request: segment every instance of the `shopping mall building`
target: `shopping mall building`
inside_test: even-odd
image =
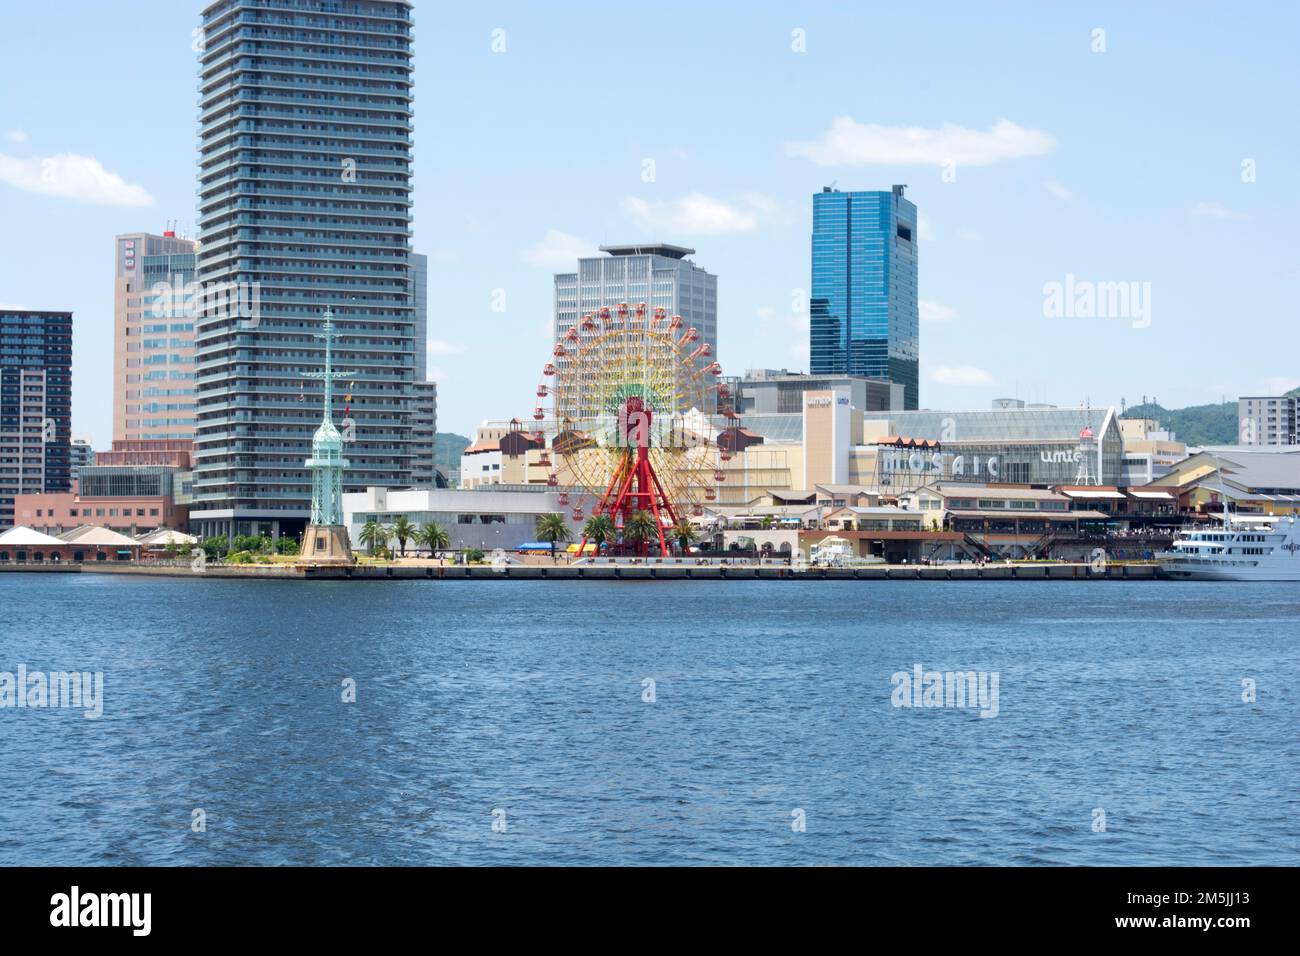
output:
[[[1029,406],[1010,400],[998,400],[991,409],[975,411],[868,411],[855,406],[850,389],[836,387],[805,391],[799,412],[742,415],[734,436],[735,453],[726,470],[722,502],[737,504],[750,501],[768,489],[809,489],[821,485],[850,485],[892,497],[937,481],[1027,485],[1045,488],[1063,485],[1120,485],[1125,455],[1115,408]]]

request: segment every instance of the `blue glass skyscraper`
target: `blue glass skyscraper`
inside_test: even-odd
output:
[[[918,408],[918,359],[919,315],[917,273],[917,216],[915,204],[903,197],[904,185],[894,185],[890,191],[841,192],[828,187],[813,197],[812,282],[810,301],[810,366],[812,374],[844,374],[888,379],[904,386],[905,409]]]

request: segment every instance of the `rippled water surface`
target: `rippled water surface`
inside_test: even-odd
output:
[[[0,864],[692,864],[1294,864],[1300,861],[1300,590],[1293,585],[1118,582],[233,582],[0,573],[0,669],[103,671],[104,716],[90,721],[74,710],[0,709]],[[973,709],[892,707],[893,673],[924,669],[998,672],[998,716],[985,720]],[[205,811],[207,832],[190,831],[195,808]],[[344,679],[356,681],[356,703],[342,702]],[[1245,678],[1255,681],[1257,701],[1242,701]]]

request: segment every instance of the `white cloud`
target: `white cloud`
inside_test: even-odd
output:
[[[919,304],[919,316],[921,321],[951,321],[958,318],[958,313],[953,309],[933,301],[921,300]]]
[[[983,132],[948,123],[936,128],[863,124],[846,115],[835,118],[830,129],[818,140],[786,143],[787,155],[805,158],[819,165],[943,165],[950,162],[968,166],[981,166],[1008,159],[1042,155],[1054,149],[1055,139],[1045,131],[1026,129],[1003,118]]]
[[[746,196],[743,205],[729,203],[694,191],[685,197],[668,202],[651,203],[639,198],[628,196],[622,202],[623,207],[643,229],[675,233],[718,234],[751,231],[757,226],[760,216],[771,211],[775,206],[769,198],[755,195]]]
[[[1242,220],[1249,218],[1244,214],[1233,210],[1221,203],[1212,201],[1204,201],[1193,204],[1190,213],[1193,217],[1236,220]]]
[[[918,239],[926,241],[934,239],[934,234],[931,222],[927,216],[923,213],[918,213]]]
[[[435,339],[427,341],[426,350],[427,355],[434,356],[446,356],[463,354],[466,349],[462,346],[442,340]]]
[[[118,174],[108,171],[93,157],[70,154],[61,154],[44,158],[20,159],[0,154],[0,180],[24,191],[61,197],[89,203],[123,206],[150,206],[155,201],[142,186],[127,183]]]
[[[523,253],[523,260],[532,265],[553,269],[576,269],[578,258],[598,255],[598,249],[592,244],[575,236],[553,229],[548,229],[543,239]]]
[[[0,136],[4,141],[8,143],[21,145],[29,142],[29,136],[24,130],[14,128],[0,131]]]
[[[454,264],[460,262],[460,255],[456,250],[444,247],[436,247],[425,253],[430,263],[437,264]]]
[[[938,384],[953,386],[991,386],[997,383],[990,373],[983,369],[971,366],[935,366],[929,370],[929,379]]]
[[[1051,194],[1057,198],[1067,202],[1073,201],[1075,197],[1074,191],[1058,182],[1050,180],[1044,184],[1046,188]]]
[[[807,334],[809,321],[807,313],[797,314],[792,311],[781,313],[771,306],[762,306],[757,311],[757,315],[763,327],[767,330],[774,326],[781,325],[792,331]]]

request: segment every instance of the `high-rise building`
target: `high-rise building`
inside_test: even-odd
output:
[[[711,355],[697,360],[700,368],[718,359],[717,278],[687,258],[695,253],[694,249],[672,245],[657,244],[601,245],[600,250],[608,255],[579,258],[577,272],[555,275],[554,337],[557,342],[586,315],[605,307],[613,308],[624,302],[633,306],[643,303],[650,309],[664,308],[668,316],[681,315],[684,325],[698,330],[700,341],[712,345]],[[561,357],[555,363],[563,368],[567,360]]]
[[[340,335],[334,346],[342,402],[351,394],[349,415],[339,425],[346,444],[345,490],[410,484],[412,475],[411,401],[418,356],[411,254],[412,98],[412,8],[406,0],[218,0],[204,7],[200,83],[199,247],[196,272],[204,294],[197,321],[196,466],[191,524],[202,534],[298,532],[309,517],[312,483],[304,464],[320,417],[321,383],[307,374],[323,367],[322,316],[330,308]]]
[[[113,439],[118,440],[187,440],[193,437],[194,366],[194,340],[193,289],[196,245],[168,230],[162,234],[132,233],[116,236],[115,247]]]
[[[410,257],[411,267],[414,316],[415,382],[423,382],[427,380],[428,330],[427,297],[428,258],[426,254],[412,253]]]
[[[428,304],[427,289],[428,260],[426,255],[413,253],[411,257],[415,312],[415,336],[416,361],[411,423],[413,448],[411,482],[416,487],[433,487],[436,481],[437,384],[428,380],[427,355]]]
[[[87,433],[72,433],[70,440],[70,477],[74,482],[78,479],[81,467],[95,464],[95,454],[91,435]]]
[[[13,526],[15,497],[20,494],[71,491],[71,392],[72,316],[70,312],[0,310],[0,528]]]
[[[810,301],[810,367],[813,375],[849,375],[888,379],[904,386],[905,405],[909,410],[918,408],[919,309],[917,275],[917,213],[915,205],[904,197],[902,184],[889,191],[840,191],[827,187],[813,197],[812,282]]]
[[[1288,395],[1276,396],[1251,396],[1238,398],[1239,444],[1255,446],[1285,446],[1298,444],[1298,421],[1300,417],[1300,398]]]
[[[416,487],[435,487],[436,478],[437,384],[431,380],[414,383],[414,393],[412,425],[414,446],[417,452],[413,461],[412,484]]]

